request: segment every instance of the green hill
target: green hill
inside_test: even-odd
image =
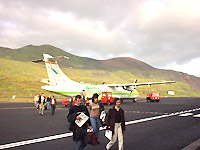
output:
[[[40,82],[42,78],[47,78],[46,68],[45,68],[44,64],[37,64],[29,62],[23,62],[0,58],[0,88],[0,93],[1,97],[10,97],[13,95],[17,95],[17,97],[33,97],[35,94],[45,92],[48,96],[49,92],[42,90],[41,87],[44,84]],[[110,71],[96,70],[82,69],[66,68],[62,68],[63,72],[67,74],[69,78],[76,81],[94,84],[101,84],[102,82],[113,83],[128,83],[132,82],[135,77],[131,73],[124,71]],[[176,92],[176,96],[196,96],[194,97],[200,96],[200,92],[196,91],[187,84],[179,82],[178,83],[169,85],[169,84],[165,85],[161,85],[145,86],[138,87],[139,93],[140,91],[140,96],[144,97],[148,93],[153,91],[160,92],[162,96],[167,96],[167,91],[172,90]],[[139,82],[145,82],[150,81],[150,79],[140,79]],[[154,81],[160,81],[155,79]]]
[[[139,82],[146,82],[168,80],[172,80],[179,81],[175,84],[166,85],[142,86],[137,88],[140,92],[141,96],[145,96],[148,92],[155,91],[160,92],[163,96],[167,96],[167,91],[172,90],[176,92],[176,96],[200,96],[200,78],[193,76],[188,75],[184,73],[166,70],[158,69],[138,60],[131,58],[115,58],[107,60],[96,60],[94,59],[76,56],[66,52],[58,48],[48,45],[36,46],[31,45],[16,49],[11,49],[0,47],[0,93],[1,97],[5,97],[14,95],[21,96],[33,96],[37,93],[43,92],[40,87],[44,84],[39,81],[47,76],[46,70],[44,64],[36,64],[31,62],[32,60],[41,59],[43,53],[47,53],[56,56],[61,56],[65,55],[69,57],[69,60],[64,59],[58,63],[63,71],[72,79],[76,81],[94,84],[101,84],[102,82],[111,83],[126,83],[135,82],[136,78]]]

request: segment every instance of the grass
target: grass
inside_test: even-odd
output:
[[[12,97],[12,95],[16,95],[18,97],[34,97],[37,93],[41,93],[43,92],[47,95],[51,94],[50,92],[42,90],[41,87],[45,83],[40,83],[41,79],[46,79],[48,78],[45,66],[44,64],[37,64],[30,62],[23,62],[0,58],[0,97]],[[62,68],[63,72],[68,75],[69,78],[76,81],[81,82],[93,84],[102,84],[103,82],[110,83],[134,83],[137,77],[127,71],[119,70],[112,71],[98,70],[80,69],[66,68]],[[179,82],[173,84],[158,85],[146,86],[140,86],[136,89],[139,91],[141,97],[145,97],[147,93],[155,92],[159,92],[163,96],[169,96],[166,91],[175,91],[175,96],[180,97],[200,97],[200,92],[194,90],[192,87],[185,83]],[[143,82],[162,81],[157,79],[149,79],[139,78],[137,82]],[[60,95],[53,94],[58,97]]]
[[[45,67],[41,65],[37,64],[29,63],[4,59],[0,59],[0,85],[0,93],[1,97],[11,97],[12,95],[16,95],[19,97],[31,97],[38,93],[44,92],[45,91],[41,90],[42,83],[40,83],[41,78],[47,78],[47,73],[43,70],[45,70]]]

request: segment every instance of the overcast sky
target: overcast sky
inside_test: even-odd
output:
[[[12,48],[19,48],[30,44],[37,45],[49,44],[55,46],[73,54],[98,59],[106,59],[114,57],[131,57],[145,62],[155,67],[176,70],[200,77],[200,0],[0,0],[0,46]]]

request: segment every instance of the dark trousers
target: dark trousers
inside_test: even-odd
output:
[[[76,141],[76,150],[82,150],[87,146],[88,142],[88,138],[87,129],[84,129],[84,133],[85,133],[83,137],[78,141]]]
[[[53,116],[55,111],[56,106],[55,105],[51,105],[51,110]]]

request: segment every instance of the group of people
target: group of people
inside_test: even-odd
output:
[[[76,143],[76,148],[77,150],[81,150],[85,148],[87,146],[88,142],[88,137],[87,130],[88,128],[94,132],[96,137],[97,143],[100,144],[99,139],[99,129],[102,125],[103,123],[101,119],[99,118],[103,110],[104,112],[104,106],[101,101],[98,100],[99,94],[95,93],[92,98],[92,101],[89,106],[90,113],[88,110],[86,106],[82,104],[82,99],[81,95],[77,95],[75,98],[75,105],[70,108],[67,118],[69,123],[70,123],[69,130],[73,132],[73,139]],[[121,99],[117,98],[114,101],[114,107],[109,109],[105,120],[106,130],[110,131],[112,133],[112,137],[109,143],[106,145],[106,149],[109,150],[116,141],[118,136],[118,144],[119,150],[123,150],[123,134],[125,130],[125,121],[124,112],[122,108],[120,106],[120,100]],[[76,124],[76,120],[80,120],[81,119],[80,114],[83,113],[90,118],[80,127]]]
[[[56,98],[54,96],[50,97],[52,96],[48,96],[46,99],[46,95],[45,97],[44,93],[40,94],[42,95],[38,94],[34,97],[34,102],[37,109],[38,111],[39,109],[39,114],[42,115],[44,114],[44,110],[46,105],[48,110],[49,108],[50,110],[50,105],[51,107],[51,114],[53,117],[57,103]]]

